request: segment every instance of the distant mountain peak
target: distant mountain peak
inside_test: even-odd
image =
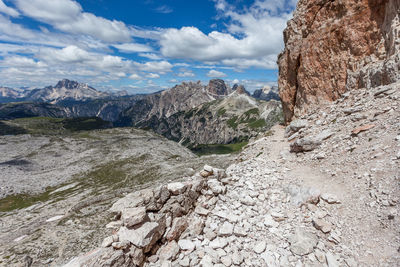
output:
[[[238,94],[243,94],[250,95],[250,94],[245,88],[243,85],[235,84],[234,85],[232,88],[232,90]]]
[[[94,90],[96,90],[95,89],[89,86],[85,83],[80,83],[76,81],[65,79],[63,79],[58,82],[54,88],[64,88],[69,89],[86,88],[90,88]]]
[[[214,79],[210,80],[208,85],[206,88],[207,92],[214,96],[225,96],[229,94],[230,92],[230,90],[226,85],[224,81],[225,80],[217,79]]]

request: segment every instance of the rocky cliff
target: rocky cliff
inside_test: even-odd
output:
[[[298,116],[307,112],[314,106],[337,99],[348,90],[366,87],[369,88],[389,84],[400,79],[399,67],[400,63],[400,35],[400,24],[399,20],[400,8],[400,0],[364,0],[356,1],[342,0],[338,1],[316,0],[300,0],[292,20],[290,20],[284,34],[285,50],[278,56],[279,72],[279,89],[286,121],[290,121],[293,116]]]
[[[282,112],[280,103],[277,101],[257,101],[245,93],[235,92],[223,99],[219,99],[209,102],[204,103],[188,110],[183,110],[168,117],[161,117],[153,116],[147,120],[142,121],[135,124],[136,127],[145,128],[150,128],[161,135],[190,147],[200,144],[225,144],[245,141],[267,131],[271,127],[282,120]]]

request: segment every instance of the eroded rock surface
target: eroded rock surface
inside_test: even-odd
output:
[[[279,68],[279,88],[286,122],[290,121],[293,116],[300,116],[314,107],[337,99],[348,90],[360,88],[371,88],[392,83],[400,79],[399,67],[400,63],[400,20],[399,22],[400,4],[399,0],[352,1],[300,0],[292,20],[290,20],[284,34],[285,50],[280,55],[278,60]]]

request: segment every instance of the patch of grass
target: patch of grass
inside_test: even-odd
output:
[[[251,114],[258,115],[259,115],[259,111],[258,108],[254,108],[252,109],[251,109],[245,112],[243,115],[248,116],[253,115]]]
[[[21,209],[26,208],[30,206],[39,202],[44,202],[52,199],[55,201],[65,198],[65,196],[76,190],[76,188],[72,188],[52,194],[52,192],[59,188],[63,187],[68,184],[62,184],[56,187],[48,187],[45,192],[38,194],[31,195],[29,194],[21,194],[11,195],[4,198],[0,200],[0,212],[6,212],[11,211],[17,209]]]
[[[102,129],[110,127],[110,123],[101,119],[101,118],[96,117],[93,117],[89,118],[71,118],[62,120],[61,122],[64,128],[73,131],[91,130],[96,129]]]
[[[217,113],[218,116],[222,116],[226,113],[226,109],[222,108],[220,108]]]
[[[248,122],[248,126],[252,129],[255,129],[265,127],[267,124],[265,120],[263,119],[259,119],[254,121],[253,121],[249,123]]]
[[[235,116],[233,117],[227,121],[228,126],[234,129],[236,129],[238,125],[237,119],[239,118],[236,116]]]
[[[96,117],[76,118],[67,118],[35,117],[30,117],[28,118],[20,118],[5,122],[6,123],[0,122],[0,135],[4,131],[10,132],[10,128],[2,124],[5,124],[12,127],[11,132],[13,134],[24,133],[50,135],[55,135],[70,134],[76,132],[94,130],[99,129],[103,129],[112,127],[112,124],[109,122]]]
[[[10,125],[10,124],[0,121],[0,135],[15,135],[24,134],[28,133],[27,130],[19,126]]]
[[[241,150],[244,146],[248,144],[247,140],[246,142],[235,143],[231,144],[202,144],[192,148],[191,149],[194,153],[200,156],[204,155],[215,154],[228,154],[237,152]]]
[[[145,154],[138,157],[132,157],[109,162],[101,165],[86,173],[79,175],[77,178],[82,181],[82,186],[87,187],[94,188],[96,192],[105,187],[109,189],[117,189],[123,185],[124,187],[132,185],[143,184],[160,178],[159,167],[157,166],[148,167],[142,166],[149,159],[149,155]]]

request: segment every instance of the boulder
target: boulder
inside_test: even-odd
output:
[[[147,217],[146,210],[146,208],[144,207],[139,207],[135,208],[130,208],[126,209],[122,212],[121,219],[122,220],[124,225],[129,228],[141,223],[145,221]]]
[[[125,227],[121,227],[117,234],[118,234],[120,241],[126,240],[130,241],[135,246],[143,249],[146,254],[156,242],[161,238],[164,233],[165,229],[165,225],[155,222],[146,222],[140,227],[136,229],[131,230]]]
[[[171,183],[167,185],[168,191],[173,195],[178,195],[184,193],[186,189],[186,185],[180,182],[174,182],[176,183]]]

